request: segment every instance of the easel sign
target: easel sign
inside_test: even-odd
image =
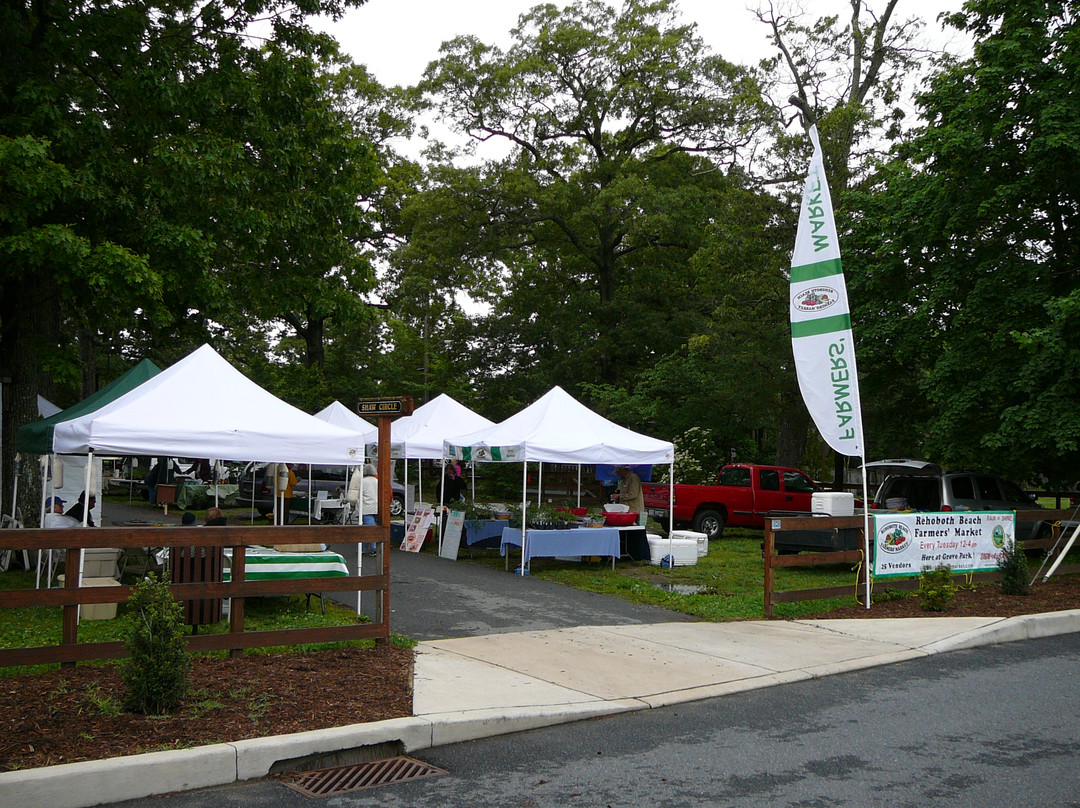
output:
[[[412,519],[408,527],[400,549],[404,551],[417,553],[421,550],[434,515],[434,510],[430,507],[419,507],[414,511]]]
[[[446,526],[446,531],[441,544],[440,556],[450,560],[456,560],[459,549],[465,515],[465,511],[450,511]]]

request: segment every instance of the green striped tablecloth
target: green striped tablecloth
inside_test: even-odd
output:
[[[251,581],[296,578],[319,578],[349,576],[349,571],[344,559],[340,554],[329,551],[296,553],[285,552],[264,548],[247,548],[245,555],[245,580]],[[225,549],[227,564],[231,564],[232,549]],[[230,581],[230,571],[226,570],[224,574],[224,581]]]

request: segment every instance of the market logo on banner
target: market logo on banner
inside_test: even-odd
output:
[[[824,286],[820,286],[804,290],[796,295],[793,301],[794,308],[801,312],[812,312],[823,311],[838,302],[839,296],[835,289]]]
[[[901,553],[911,544],[912,538],[911,529],[907,524],[900,522],[890,522],[882,526],[878,532],[879,540],[878,545],[885,553]]]
[[[992,542],[996,549],[1002,549],[1006,543],[1007,535],[1002,525],[997,525],[993,527],[992,536]]]

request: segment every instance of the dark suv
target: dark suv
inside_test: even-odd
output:
[[[874,498],[873,509],[932,511],[1008,511],[1041,509],[1034,495],[1027,494],[1017,485],[999,476],[987,473],[960,471],[944,471],[930,463],[923,469],[888,476],[880,486]],[[1017,539],[1030,540],[1049,535],[1049,526],[1044,521],[1019,521],[1016,530]]]
[[[351,467],[296,464],[293,469],[300,481],[294,487],[290,513],[292,517],[307,517],[310,491],[314,490],[316,497],[319,491],[326,491],[329,499],[344,495]],[[273,480],[266,475],[267,464],[256,463],[247,465],[242,473],[239,484],[238,502],[251,503],[254,472],[254,508],[266,518],[274,511],[273,494]],[[392,482],[393,495],[390,512],[391,518],[401,518],[406,512],[406,495],[404,486],[396,482]]]

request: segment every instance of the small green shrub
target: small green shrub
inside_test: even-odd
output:
[[[1029,593],[1030,585],[1028,563],[1020,540],[1015,540],[1011,544],[1007,544],[1003,547],[1002,554],[997,563],[998,568],[1001,574],[1000,585],[1002,593],[1006,595],[1025,595]]]
[[[188,691],[191,662],[186,650],[185,630],[181,605],[173,599],[167,585],[152,575],[135,586],[129,600],[125,618],[125,644],[131,656],[124,669],[123,678],[126,686],[125,707],[132,712],[156,715],[170,712],[182,702]]]
[[[955,598],[955,587],[952,581],[951,566],[940,564],[932,570],[929,566],[924,566],[919,577],[920,583],[918,594],[921,600],[920,607],[925,611],[945,612],[950,608]]]
[[[871,603],[881,603],[905,600],[912,596],[912,592],[898,590],[889,588],[886,588],[880,591],[873,592],[872,595]]]

